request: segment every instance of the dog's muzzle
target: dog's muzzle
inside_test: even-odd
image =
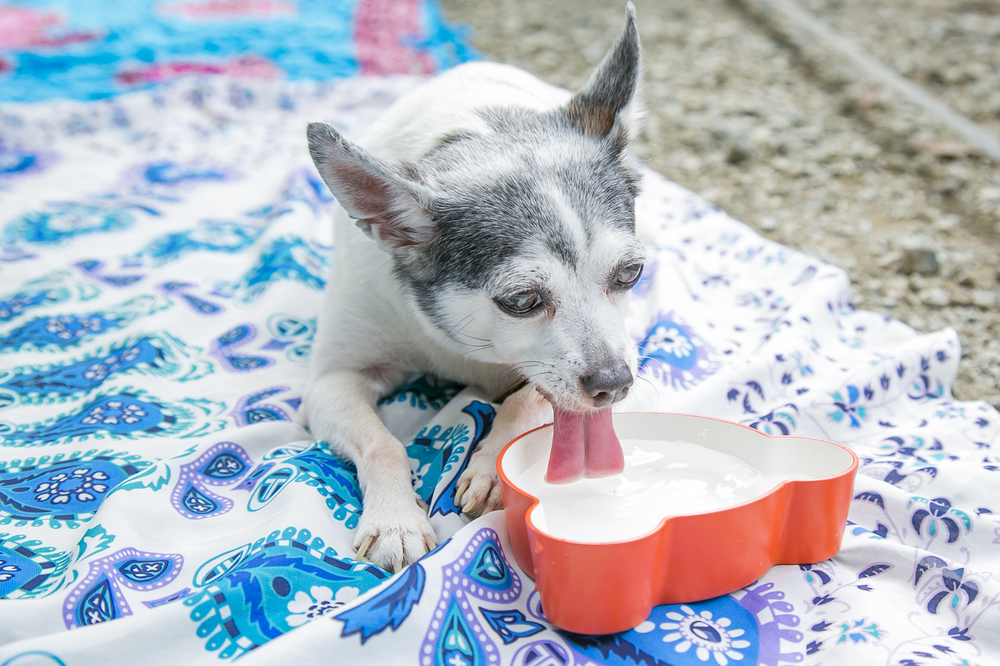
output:
[[[595,407],[600,408],[608,406],[626,397],[634,379],[627,365],[621,364],[617,366],[602,368],[582,378],[581,383],[582,389],[585,394],[593,399]]]

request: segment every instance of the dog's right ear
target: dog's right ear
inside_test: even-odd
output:
[[[635,131],[639,113],[638,104],[635,99],[639,86],[641,60],[639,35],[636,24],[635,8],[630,0],[627,5],[625,26],[616,42],[599,64],[584,87],[572,97],[566,110],[571,122],[586,135],[596,139],[609,138],[623,148]]]
[[[390,252],[425,243],[433,237],[434,226],[428,213],[432,198],[415,165],[380,160],[346,140],[330,126],[324,123],[310,123],[307,132],[310,154],[319,173],[336,199],[358,226],[384,249]]]

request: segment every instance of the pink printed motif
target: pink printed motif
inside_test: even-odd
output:
[[[206,62],[179,62],[155,64],[145,68],[122,71],[115,77],[117,82],[126,85],[134,85],[159,82],[187,75],[228,75],[236,78],[255,79],[275,79],[283,77],[283,70],[268,60],[258,56],[248,56],[232,60],[214,63]]]
[[[67,33],[53,38],[46,34],[50,28],[60,25],[63,21],[57,14],[40,12],[25,8],[7,5],[0,5],[0,49],[25,50],[34,47],[55,47],[77,42],[94,40],[98,34],[81,32],[77,33]],[[4,71],[4,65],[8,63],[0,63],[0,71]]]
[[[214,20],[234,18],[268,18],[282,16],[294,16],[297,12],[297,6],[292,2],[281,0],[210,0],[206,2],[181,2],[160,5],[156,10],[162,15],[179,15],[192,20]]]
[[[422,53],[414,46],[405,44],[408,39],[415,42],[420,32],[420,11],[419,0],[360,0],[357,9],[354,38],[357,50],[357,57],[362,75],[415,74],[429,74],[435,71],[435,63],[427,53]]]

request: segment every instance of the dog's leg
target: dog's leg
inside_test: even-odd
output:
[[[309,424],[314,437],[327,441],[335,452],[351,460],[356,466],[363,499],[363,507],[354,542],[358,559],[365,558],[381,568],[395,572],[418,559],[436,545],[435,534],[412,486],[411,474],[405,447],[387,430],[375,410],[379,395],[375,386],[363,374],[347,371],[337,371],[315,378],[307,388],[303,407],[308,410]]]
[[[539,423],[541,416],[548,407],[548,403],[538,393],[533,385],[529,384],[506,399],[499,408],[489,435],[481,442],[456,486],[455,504],[462,508],[463,513],[476,517],[503,507],[497,464],[498,455],[505,445],[517,436]]]

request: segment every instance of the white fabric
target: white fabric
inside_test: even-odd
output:
[[[579,637],[548,626],[530,580],[514,565],[500,512],[471,523],[448,507],[451,484],[493,415],[485,395],[430,378],[415,382],[385,402],[382,415],[410,451],[417,487],[435,512],[431,522],[450,542],[394,579],[350,558],[360,498],[350,469],[293,423],[331,248],[331,200],[312,168],[305,145],[305,122],[322,119],[353,136],[416,79],[367,79],[324,85],[184,82],[107,101],[0,105],[0,157],[32,155],[32,166],[0,172],[0,590],[0,664],[200,664],[245,656],[240,663],[517,664],[985,664],[1000,663],[1000,529],[997,481],[1000,414],[984,403],[954,401],[949,392],[961,353],[954,330],[921,335],[899,322],[852,308],[848,279],[841,270],[762,238],[703,199],[647,170],[636,209],[650,259],[634,297],[629,327],[646,360],[628,408],[702,414],[747,424],[768,433],[818,436],[850,446],[862,459],[842,552],[812,567],[779,566],[742,591],[702,603],[656,607],[647,623],[615,637]]]

